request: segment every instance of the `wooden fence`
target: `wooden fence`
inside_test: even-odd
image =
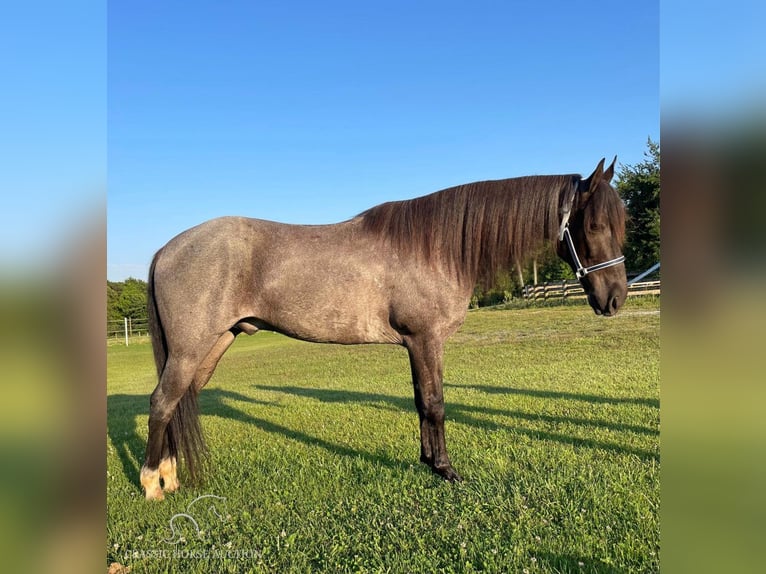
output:
[[[585,298],[586,294],[577,280],[562,280],[564,281],[547,282],[536,285],[527,285],[523,287],[522,296],[527,299],[540,300],[562,299],[566,300],[573,299]],[[661,291],[660,280],[652,281],[637,282],[628,286],[628,296],[655,295],[660,295]]]

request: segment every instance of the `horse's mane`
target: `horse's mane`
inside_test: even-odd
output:
[[[533,176],[473,183],[450,188],[414,199],[381,204],[360,214],[363,229],[382,238],[393,248],[401,253],[414,256],[429,264],[447,266],[464,284],[491,283],[499,271],[508,269],[516,262],[522,263],[547,241],[556,238],[560,220],[560,207],[565,195],[580,179],[579,175]]]

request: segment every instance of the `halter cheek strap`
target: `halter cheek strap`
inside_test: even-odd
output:
[[[576,267],[575,274],[578,280],[591,273],[596,271],[623,263],[625,259],[624,255],[599,263],[586,267],[583,266],[577,254],[569,227],[569,221],[577,187],[573,186],[567,193],[562,205],[561,212],[562,219],[559,231],[559,241],[566,240],[571,256]]]

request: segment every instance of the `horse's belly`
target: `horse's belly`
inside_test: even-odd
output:
[[[390,325],[387,295],[383,283],[372,276],[341,270],[325,269],[311,273],[281,274],[279,282],[269,287],[258,314],[277,331],[302,340],[346,344],[375,343],[401,343],[401,337]]]
[[[350,317],[326,311],[320,312],[314,310],[298,314],[288,311],[283,312],[268,322],[274,330],[295,338],[308,341],[329,343],[348,344],[381,343],[401,343],[401,338],[390,326],[384,325],[379,321],[366,321],[359,317]]]

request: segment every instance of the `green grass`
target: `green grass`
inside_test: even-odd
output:
[[[137,480],[146,438],[148,396],[156,383],[150,345],[108,346],[108,513],[107,562],[119,562],[137,572],[657,572],[659,568],[659,300],[639,302],[633,298],[617,318],[598,318],[584,305],[470,312],[462,329],[450,340],[445,355],[446,432],[452,463],[466,480],[459,484],[446,484],[419,462],[419,437],[405,350],[397,347],[313,345],[266,333],[237,339],[199,399],[210,452],[206,480],[198,486],[186,486],[160,503],[145,503]],[[169,545],[171,518],[205,493],[226,499],[201,499],[188,509],[202,531],[198,534],[189,520],[179,517],[173,522],[181,543]]]

